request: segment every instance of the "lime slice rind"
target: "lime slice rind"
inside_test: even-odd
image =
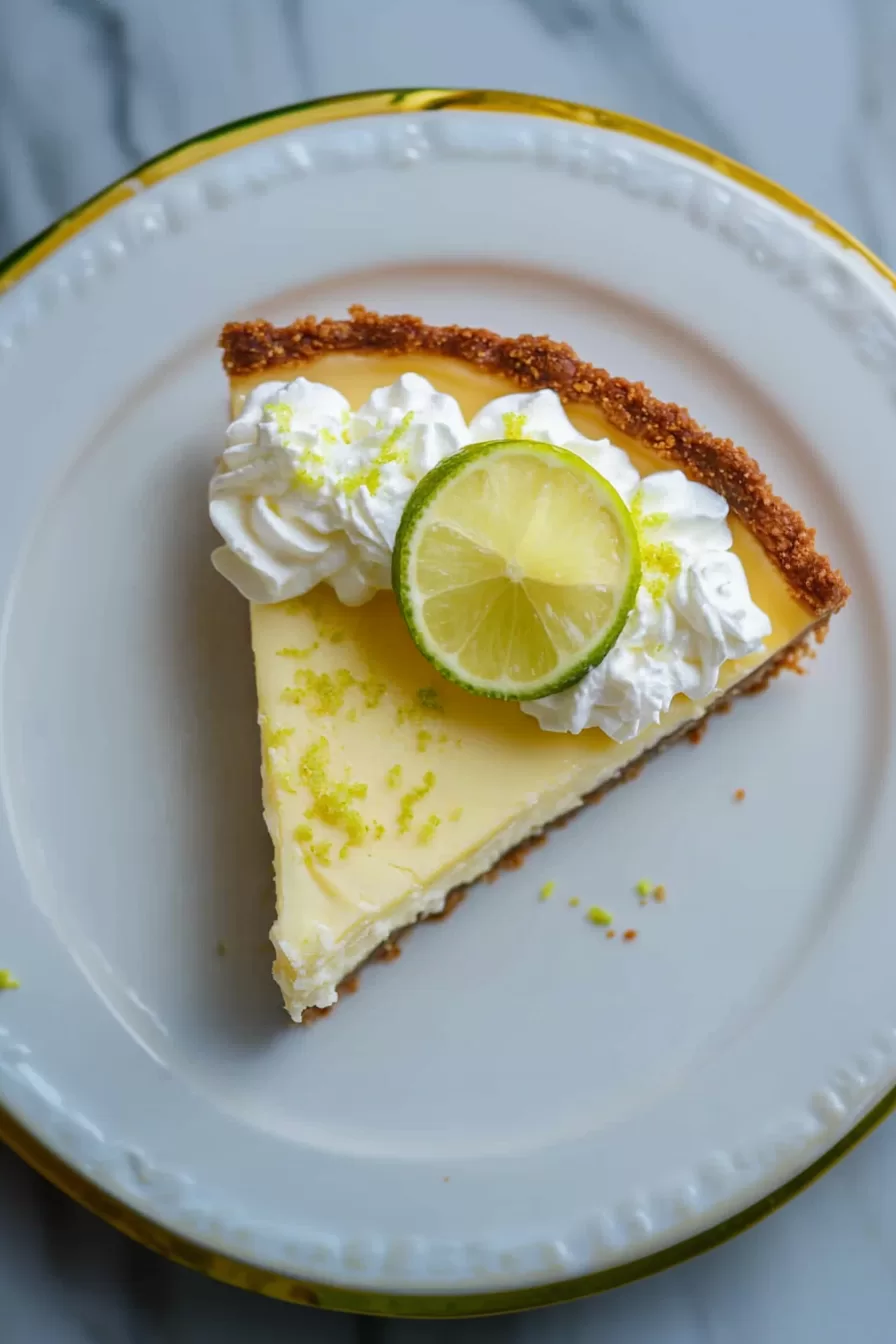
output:
[[[511,440],[477,444],[444,460],[418,483],[402,515],[393,554],[393,587],[408,629],[419,650],[446,678],[479,695],[516,700],[538,699],[570,687],[605,658],[623,632],[642,578],[638,537],[630,512],[614,487],[584,460],[568,450],[538,442]]]

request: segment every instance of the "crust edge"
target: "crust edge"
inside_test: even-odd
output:
[[[755,460],[729,439],[717,438],[699,426],[681,406],[660,401],[642,384],[627,381],[579,359],[569,346],[541,335],[504,338],[489,330],[456,326],[432,326],[411,315],[382,315],[354,304],[345,320],[307,316],[281,328],[262,320],[226,324],[220,338],[225,370],[231,378],[308,363],[333,352],[430,353],[460,360],[506,378],[523,390],[552,389],[567,403],[591,403],[598,408],[612,427],[644,443],[662,459],[719,493],[755,537],[807,609],[816,616],[831,615],[843,606],[851,591],[842,576],[815,547],[815,533],[798,512],[776,495]]]

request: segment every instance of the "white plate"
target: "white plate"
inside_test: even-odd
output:
[[[0,1099],[14,1119],[72,1170],[168,1232],[262,1271],[255,1284],[282,1292],[281,1276],[315,1283],[321,1300],[346,1304],[338,1290],[445,1298],[554,1287],[649,1256],[730,1218],[791,1179],[843,1137],[896,1082],[896,918],[886,820],[892,814],[893,500],[896,495],[896,300],[884,273],[838,237],[641,127],[529,101],[544,116],[457,108],[309,123],[321,108],[229,133],[145,172],[11,268],[20,281],[0,300],[2,695],[1,961],[21,976],[21,991],[0,996]],[[751,447],[786,498],[804,509],[855,590],[807,679],[786,678],[714,726],[699,751],[679,747],[470,900],[446,924],[418,930],[399,963],[367,971],[361,993],[306,1031],[290,1026],[269,976],[270,856],[260,812],[254,694],[245,604],[211,570],[205,487],[226,418],[226,390],[214,342],[226,318],[341,313],[351,301],[510,332],[547,332]],[[550,877],[562,892],[600,900],[641,932],[636,944],[608,943],[561,899],[539,905],[537,889]],[[667,904],[640,909],[631,888],[644,875],[667,885]],[[387,105],[384,98],[334,106],[331,116]]]

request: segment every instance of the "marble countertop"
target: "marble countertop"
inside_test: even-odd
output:
[[[896,257],[896,2],[882,0],[533,0],[157,0],[0,0],[0,256],[142,160],[218,123],[283,104],[354,89],[413,85],[507,87],[588,102],[648,118],[713,146],[783,182],[845,225],[894,266]],[[891,1120],[798,1200],[739,1239],[678,1269],[595,1300],[522,1317],[467,1324],[388,1323],[324,1316],[229,1289],[158,1259],[69,1202],[5,1150],[0,1151],[0,1336],[6,1344],[184,1344],[281,1341],[498,1341],[602,1340],[630,1344],[777,1344],[890,1343],[896,1335],[896,1122]]]

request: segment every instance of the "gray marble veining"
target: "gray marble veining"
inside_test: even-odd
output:
[[[421,85],[510,87],[602,105],[657,121],[736,157],[784,183],[832,215],[892,263],[896,263],[896,8],[892,0],[755,0],[750,6],[710,0],[204,0],[0,0],[0,255],[137,163],[213,125],[275,106],[358,88]],[[195,1344],[287,1340],[448,1341],[623,1341],[627,1344],[890,1344],[896,1336],[896,1126],[891,1121],[816,1186],[769,1221],[701,1260],[594,1301],[511,1319],[462,1324],[379,1323],[325,1316],[249,1296],[161,1261],[66,1201],[6,1150],[0,1153],[0,1337],[7,1344]]]

